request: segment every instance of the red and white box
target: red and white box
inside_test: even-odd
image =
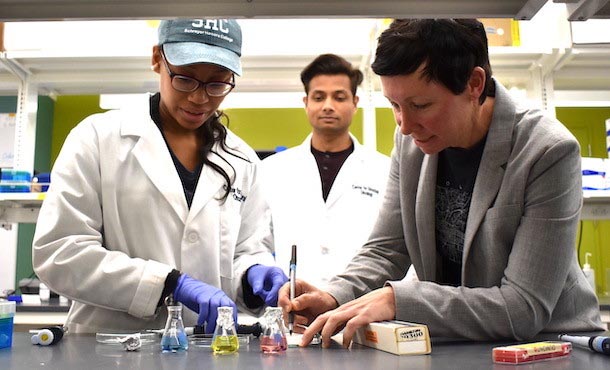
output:
[[[545,342],[539,342],[515,345],[499,347],[493,348],[493,361],[497,363],[516,364],[529,363],[537,361],[562,358],[569,356],[572,350],[572,344],[568,342],[547,341]]]

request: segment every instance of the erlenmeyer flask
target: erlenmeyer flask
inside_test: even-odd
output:
[[[229,354],[237,352],[239,348],[239,344],[236,332],[235,324],[233,318],[233,307],[218,307],[218,315],[212,343],[212,349],[215,354]]]
[[[267,307],[264,314],[263,319],[265,326],[260,342],[261,351],[264,353],[273,354],[285,352],[287,348],[286,331],[282,317],[282,309],[279,307]]]
[[[166,301],[167,304],[168,314],[166,325],[161,340],[161,348],[162,352],[185,352],[188,348],[188,339],[185,330],[182,318],[182,306],[179,302],[174,303],[172,299]]]

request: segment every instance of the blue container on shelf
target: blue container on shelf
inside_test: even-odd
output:
[[[15,302],[11,301],[4,301],[0,300],[0,348],[12,347],[13,327],[14,323],[13,322],[14,317],[16,308]]]
[[[29,172],[25,171],[6,169],[2,169],[0,173],[0,192],[30,192],[31,175]]]
[[[38,191],[45,192],[48,190],[50,183],[50,173],[46,172],[48,173],[39,173],[35,175],[32,179],[32,192]],[[34,184],[38,184],[36,186],[36,190],[34,190]]]

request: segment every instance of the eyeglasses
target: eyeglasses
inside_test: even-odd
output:
[[[197,90],[201,86],[203,87],[207,95],[214,97],[225,97],[235,86],[235,82],[234,75],[231,76],[232,80],[231,82],[215,81],[204,82],[191,77],[173,73],[170,69],[163,51],[162,50],[161,54],[167,71],[170,77],[172,86],[175,89],[182,92],[192,92]]]

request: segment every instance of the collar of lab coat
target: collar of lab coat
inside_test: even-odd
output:
[[[354,151],[346,160],[343,164],[337,175],[326,200],[323,205],[327,208],[332,207],[341,197],[345,192],[351,188],[352,183],[357,176],[358,168],[351,165],[354,161],[360,162],[364,160],[363,155],[363,151],[367,149],[350,133],[349,134],[354,146]],[[303,158],[311,158],[310,162],[315,169],[316,170],[311,169],[319,178],[319,174],[315,158],[311,152],[311,142],[312,134],[310,133],[304,141],[297,147]],[[320,190],[320,200],[322,195]]]
[[[125,110],[125,118],[121,124],[121,136],[135,136],[139,138],[133,148],[132,152],[153,184],[170,204],[180,219],[186,224],[212,199],[225,184],[224,178],[209,166],[204,166],[201,173],[190,210],[189,210],[184,193],[183,187],[166,143],[160,131],[148,113],[149,109],[149,97],[130,109]],[[234,177],[234,170],[230,165],[215,154],[209,153],[208,159],[221,167],[230,177]],[[221,154],[227,153],[221,150],[220,146],[217,142],[213,147],[212,151]],[[231,161],[228,154],[225,159]]]
[[[360,144],[356,137],[349,133],[349,135],[354,145],[354,151],[348,158],[348,159],[353,156],[355,158],[360,158],[362,151],[365,149],[363,145]],[[311,145],[312,133],[310,133],[301,144],[297,147],[302,153],[311,155]]]

